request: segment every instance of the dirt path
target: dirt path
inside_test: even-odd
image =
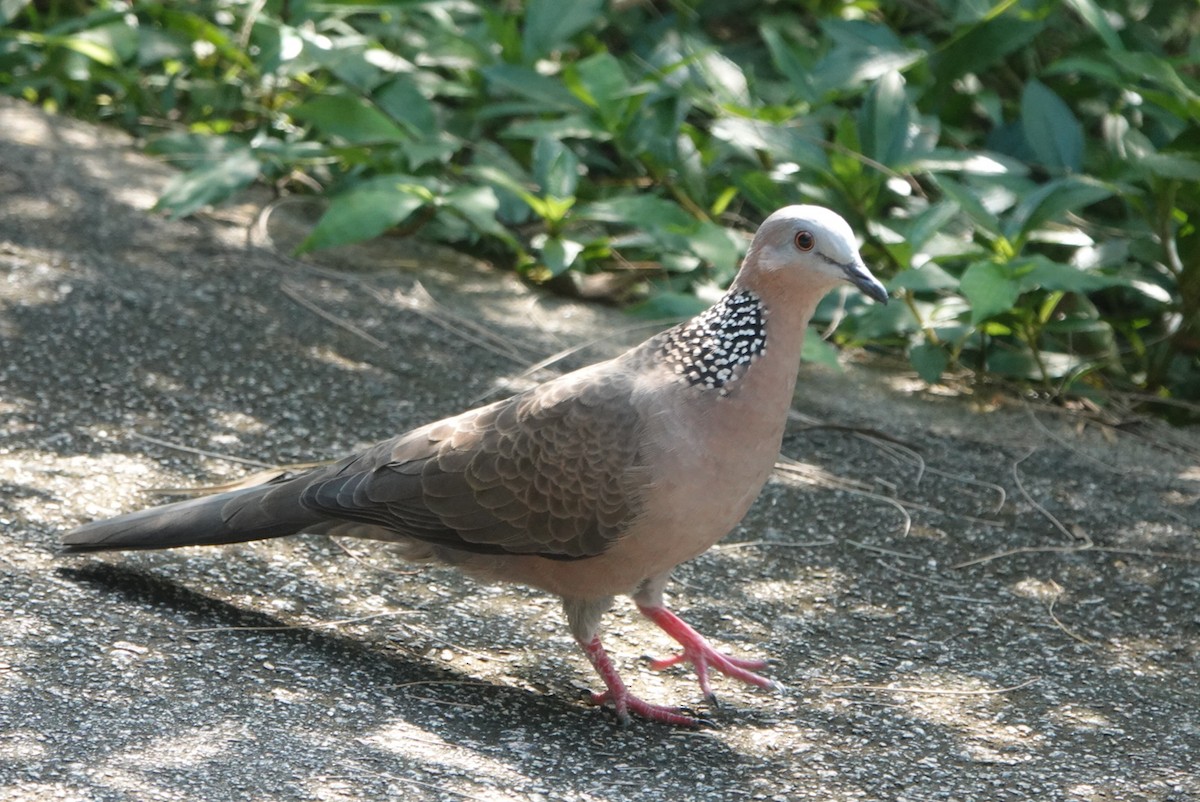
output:
[[[625,730],[580,698],[595,680],[564,628],[554,601],[518,588],[480,588],[444,569],[411,569],[377,546],[315,538],[168,553],[56,558],[56,536],[76,522],[153,503],[150,489],[227,482],[256,469],[205,452],[272,464],[328,458],[520,385],[522,367],[558,350],[634,324],[617,313],[546,298],[461,259],[398,239],[322,257],[324,271],[300,266],[262,246],[268,233],[287,251],[289,210],[248,236],[252,206],[176,223],[147,212],[170,171],[140,156],[122,136],[0,100],[0,798],[8,800],[666,800],[1134,800],[1200,800],[1200,659],[1200,435],[1149,424],[1107,429],[1049,410],[1001,404],[994,410],[922,391],[912,377],[873,369],[805,370],[785,451],[801,465],[771,483],[745,523],[721,546],[679,571],[673,602],[698,628],[737,653],[769,657],[787,691],[776,696],[719,683],[718,727],[690,734],[641,723]],[[686,671],[650,672],[640,658],[669,646],[624,603],[608,619],[607,642],[638,691],[648,699],[697,705],[700,695]]]

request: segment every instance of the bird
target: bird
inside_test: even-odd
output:
[[[305,533],[345,535],[397,543],[403,558],[449,565],[478,580],[521,584],[559,596],[570,632],[605,685],[591,700],[612,710],[623,725],[634,716],[669,725],[694,728],[707,722],[683,708],[651,703],[631,693],[601,641],[601,621],[618,596],[630,596],[640,612],[681,646],[679,654],[651,662],[654,669],[690,662],[705,700],[715,706],[711,671],[762,689],[778,686],[759,673],[767,662],[725,655],[666,606],[665,591],[672,569],[706,551],[739,524],[775,467],[798,375],[804,334],[818,303],[827,292],[847,282],[878,303],[887,303],[888,291],[863,263],[851,226],[833,210],[813,205],[789,205],[770,214],[759,226],[728,290],[712,307],[613,358],[552,379],[499,401],[421,426],[322,467],[281,475],[264,483],[85,524],[62,536],[64,552],[152,549],[245,542]]]

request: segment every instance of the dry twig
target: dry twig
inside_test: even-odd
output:
[[[382,350],[388,350],[388,345],[356,325],[323,309],[315,303],[303,296],[299,290],[285,282],[281,282],[279,286],[281,292],[299,305],[330,323]]]
[[[981,689],[961,690],[919,687],[864,685],[844,685],[828,686],[828,690],[856,690],[877,692],[908,693],[926,695],[968,696],[982,696],[1003,694],[1013,692],[1028,687],[1041,681],[1041,677],[1035,677],[1018,684],[998,689]]]
[[[1012,466],[1012,474],[1018,489],[1026,500],[1040,513],[1071,541],[1077,541],[1081,539],[1090,544],[1090,539],[1085,535],[1081,538],[1069,530],[1061,521],[1030,495],[1024,486],[1018,468],[1020,464],[1035,453],[1036,448],[1031,448],[1025,455],[1015,461]]]
[[[261,468],[274,470],[280,468],[271,464],[251,459],[233,456],[205,450],[164,440],[135,431],[130,434],[135,438],[166,448],[225,461],[248,465]]]
[[[1088,639],[1076,633],[1065,626],[1062,622],[1054,613],[1053,609],[1058,597],[1056,596],[1049,601],[1047,608],[1047,613],[1057,627],[1071,638],[1085,645],[1091,646],[1098,645],[1093,641]]]
[[[383,612],[347,619],[288,625],[238,626],[195,628],[184,629],[183,632],[190,634],[221,632],[248,631],[282,631],[302,629],[312,629],[324,627],[334,627],[357,623],[382,617],[404,615],[416,612],[411,610],[400,610]]]
[[[1195,563],[1200,563],[1200,556],[1196,556],[1159,551],[1114,547],[1100,547],[1089,541],[1078,546],[1019,547],[990,554],[953,565],[952,569],[960,569],[989,562],[993,560],[1024,554],[1049,553],[1066,553],[1087,552],[1108,553],[1173,560]]]

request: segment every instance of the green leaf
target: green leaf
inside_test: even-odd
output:
[[[304,53],[333,74],[340,83],[363,93],[368,93],[385,77],[384,73],[366,58],[364,44],[331,43],[328,38],[303,31]]]
[[[975,225],[995,236],[1001,236],[1001,227],[999,219],[986,208],[977,194],[969,187],[943,176],[935,178],[938,186],[971,220]]]
[[[747,78],[741,67],[732,60],[711,49],[707,49],[698,54],[693,67],[702,78],[713,98],[718,104],[741,107],[748,106],[751,102]]]
[[[244,143],[231,136],[223,136],[177,131],[155,137],[147,142],[145,149],[147,153],[166,157],[172,163],[183,166],[197,166],[215,163],[238,151],[243,151],[247,148]]]
[[[1070,80],[1075,80],[1082,76],[1088,76],[1094,78],[1115,88],[1125,89],[1127,83],[1120,70],[1110,62],[1093,56],[1081,54],[1058,59],[1039,73],[1044,76],[1065,75]]]
[[[499,202],[497,213],[499,220],[506,225],[517,226],[530,221],[532,212],[520,193],[531,194],[534,184],[523,165],[516,160],[510,152],[494,141],[486,139],[475,143],[472,149],[472,162],[464,171],[464,176],[474,185],[490,184]]]
[[[667,271],[684,272],[700,267],[701,259],[692,254],[697,250],[715,258],[722,258],[719,252],[712,249],[712,242],[703,239],[699,244],[693,240],[700,228],[701,223],[673,201],[650,195],[625,195],[587,204],[578,211],[577,219],[626,227],[629,231],[613,240],[614,247],[646,249]]]
[[[369,239],[378,235],[407,218],[430,200],[429,190],[413,184],[414,179],[408,175],[394,174],[374,177],[365,181],[333,198],[328,208],[313,230],[297,249],[300,253]]]
[[[910,361],[920,378],[928,384],[933,384],[939,381],[949,362],[948,355],[943,347],[930,343],[922,343],[911,348],[909,354]]]
[[[312,124],[325,135],[338,137],[352,144],[367,144],[379,142],[402,142],[408,139],[403,129],[376,108],[357,98],[345,95],[328,95],[315,98],[292,109],[291,114],[298,119]]]
[[[82,55],[100,64],[107,66],[114,66],[119,62],[116,52],[109,44],[96,41],[80,36],[73,36],[60,39],[57,43]]]
[[[1002,14],[992,18],[986,19],[963,34],[954,36],[947,44],[943,45],[934,60],[933,71],[940,85],[949,87],[954,80],[968,73],[981,73],[1011,53],[1028,45],[1044,28],[1047,19],[1031,18],[1021,14]]]
[[[111,53],[113,58],[113,62],[104,62],[111,65],[121,63],[132,62],[137,54],[139,34],[137,29],[124,22],[112,22],[87,29],[78,33],[74,39],[79,43],[86,41],[100,46]]]
[[[1136,161],[1137,166],[1148,170],[1152,173],[1163,178],[1194,182],[1200,182],[1200,160],[1195,159],[1181,154],[1160,152],[1142,154]]]
[[[470,173],[491,184],[498,188],[514,195],[532,209],[535,205],[540,203],[540,198],[528,187],[512,175],[511,171],[490,165],[480,164],[470,167]]]
[[[1026,347],[1020,350],[988,349],[985,358],[986,370],[999,375],[1017,377],[1023,379],[1036,380],[1041,379],[1042,375],[1032,354]]]
[[[557,276],[569,269],[575,262],[580,253],[584,250],[584,244],[560,237],[546,237],[544,241],[537,245],[542,257],[542,263],[549,273],[549,277]]]
[[[566,2],[559,0],[526,0],[522,45],[524,58],[528,64],[548,55],[568,42],[574,35],[590,25],[603,12],[604,0],[573,0]]]
[[[709,208],[709,214],[713,217],[719,217],[724,214],[730,203],[738,196],[738,188],[735,186],[727,186],[714,198]]]
[[[573,151],[556,138],[542,137],[536,141],[533,151],[532,172],[544,195],[561,199],[574,198],[579,178],[579,160]]]
[[[758,164],[760,151],[773,162],[793,162],[820,172],[829,172],[829,161],[826,152],[819,144],[824,136],[815,130],[809,133],[793,124],[777,125],[767,122],[739,117],[725,117],[714,121],[710,128],[712,136],[725,142]]]
[[[1065,0],[1066,4],[1070,6],[1083,20],[1090,27],[1098,34],[1108,49],[1122,53],[1125,49],[1115,30],[1109,22],[1104,10],[1099,7],[1093,0]]]
[[[1071,176],[1050,181],[1025,195],[1009,215],[1004,225],[1004,234],[1007,239],[1020,244],[1035,230],[1044,223],[1059,220],[1065,213],[1082,208],[1114,194],[1114,188],[1089,178]]]
[[[547,110],[580,111],[585,105],[559,80],[542,75],[532,68],[515,65],[500,64],[487,67],[481,71],[491,93],[512,95],[534,101],[538,107]]]
[[[218,161],[209,163],[173,179],[168,185],[156,204],[155,209],[167,211],[173,219],[185,217],[208,205],[218,203],[249,184],[257,178],[261,170],[261,164],[248,147],[241,147]]]
[[[417,89],[409,76],[402,76],[381,89],[374,95],[374,101],[387,116],[405,126],[415,137],[428,137],[440,131],[434,105]]]
[[[461,186],[445,194],[441,199],[440,204],[455,211],[471,223],[476,229],[491,234],[506,232],[496,219],[499,203],[495,190],[487,186]]]
[[[909,149],[912,112],[905,93],[905,81],[898,71],[889,71],[877,80],[867,95],[858,115],[859,134],[864,154],[885,165],[893,167],[901,165]]]
[[[847,187],[860,187],[859,180],[864,172],[864,164],[859,154],[863,150],[858,138],[858,130],[853,117],[848,113],[840,117],[835,129],[834,142],[841,147],[832,151],[829,158],[831,172]]]
[[[1027,83],[1021,98],[1022,130],[1026,140],[1039,161],[1049,168],[1077,172],[1082,169],[1083,147],[1083,134],[1082,127],[1068,106],[1052,91],[1034,78]]]
[[[163,62],[186,59],[192,51],[186,44],[156,29],[139,26],[137,35],[136,48],[136,63],[139,69],[146,71],[157,71],[164,68]]]
[[[903,230],[905,239],[914,251],[918,252],[938,233],[944,230],[946,226],[958,215],[959,209],[958,205],[951,201],[942,201],[931,205],[909,220],[907,225]]]
[[[911,268],[900,272],[888,282],[889,290],[906,289],[916,292],[924,292],[956,289],[959,284],[959,280],[945,271],[935,263],[927,262],[918,268]]]
[[[448,192],[442,199],[442,204],[463,217],[477,230],[496,237],[515,246],[516,240],[512,235],[497,219],[500,203],[495,190],[488,186],[463,186]]]
[[[1114,64],[1133,80],[1157,84],[1169,94],[1180,98],[1192,112],[1196,114],[1196,106],[1200,101],[1200,97],[1193,86],[1180,75],[1169,60],[1150,52],[1139,52],[1132,51],[1119,53],[1111,52],[1107,54]]]
[[[628,109],[633,92],[620,61],[606,51],[588,57],[568,67],[564,75],[564,82],[581,101],[594,109],[605,127],[614,134],[621,128]]]
[[[997,337],[1006,337],[1013,334],[1014,330],[1011,326],[995,321],[986,321],[979,325],[978,330],[986,335]]]
[[[891,71],[903,70],[920,60],[925,55],[920,51],[908,49],[887,26],[860,20],[827,19],[821,22],[821,28],[835,42],[834,47],[812,68],[812,80],[816,94],[823,95],[827,93],[850,90],[876,79]]]
[[[695,295],[676,292],[660,291],[652,294],[645,300],[628,307],[629,313],[640,318],[651,320],[683,320],[693,317],[708,308],[709,304]]]
[[[644,100],[638,105],[636,114],[631,113],[620,136],[626,152],[642,154],[642,160],[663,165],[674,163],[678,158],[678,145],[685,125],[685,121],[693,106],[686,97],[666,95],[652,101]]]
[[[540,196],[526,186],[514,176],[512,172],[519,172],[519,167],[515,166],[507,170],[493,165],[477,164],[468,169],[470,174],[490,183],[503,193],[509,193],[517,198],[544,221],[553,224],[560,222],[575,203],[575,196],[557,197],[552,195]]]
[[[285,140],[265,135],[257,135],[253,141],[253,151],[265,162],[269,163],[272,159],[285,164],[310,162],[328,159],[331,151],[330,147],[317,141],[309,140]],[[209,134],[201,138],[212,138]]]
[[[862,307],[863,311],[856,311],[854,315],[843,322],[840,333],[852,328],[852,337],[858,341],[865,341],[877,339],[892,338],[897,335],[917,331],[921,326],[909,306],[902,303],[892,303],[887,305],[873,304]],[[831,303],[837,303],[836,297],[831,293],[825,300]]]
[[[921,158],[914,161],[910,166],[913,170],[940,173],[959,173],[969,175],[994,176],[1012,175],[1023,176],[1030,172],[1029,167],[1023,162],[1004,154],[980,150],[974,151],[963,151],[946,148],[934,148]]]
[[[575,197],[560,198],[553,196],[547,196],[536,200],[538,201],[530,206],[543,220],[552,225],[556,225],[562,221],[575,203]]]
[[[689,232],[697,228],[698,222],[674,202],[651,195],[625,195],[591,203],[577,210],[580,218],[598,222],[642,228],[654,227],[674,230],[680,232]]]
[[[154,4],[141,7],[144,13],[153,8],[164,29],[170,31],[176,35],[185,37],[189,42],[204,41],[213,45],[221,57],[252,73],[256,72],[256,64],[241,46],[232,40],[225,29],[197,13],[172,8],[170,4]]]
[[[1071,292],[1083,294],[1114,286],[1128,285],[1129,280],[1121,277],[1099,274],[1085,271],[1071,265],[1059,263],[1041,255],[1015,261],[1011,265],[1019,279],[1023,291],[1035,288],[1039,288],[1049,291]]]
[[[501,133],[502,137],[534,140],[546,137],[556,139],[579,139],[601,141],[609,141],[612,137],[611,133],[605,129],[590,117],[578,114],[568,114],[556,119],[520,120],[506,127]]]
[[[465,145],[462,141],[450,134],[442,132],[418,140],[406,143],[401,148],[408,161],[408,168],[414,171],[428,163],[445,164]]]
[[[1078,369],[1084,360],[1079,356],[1072,354],[1041,350],[1036,361],[1031,351],[1024,349],[1017,351],[996,349],[988,352],[986,359],[986,367],[988,371],[1037,381],[1065,376]]]
[[[760,25],[759,30],[760,35],[767,48],[774,66],[788,81],[790,87],[801,100],[812,101],[812,50],[793,45],[784,36],[771,21]]]
[[[838,351],[833,345],[821,338],[818,332],[810,328],[803,341],[801,358],[804,363],[821,365],[841,372],[842,367],[838,357]]]
[[[0,0],[0,25],[6,25],[14,19],[32,0]]]
[[[980,261],[972,264],[965,270],[960,282],[959,289],[971,304],[971,323],[976,326],[987,319],[1012,308],[1020,294],[1020,282],[1014,279],[1006,266],[990,261]]]
[[[793,194],[790,186],[785,187],[764,173],[755,171],[747,172],[738,171],[733,177],[734,182],[742,194],[765,216],[777,209],[797,201],[797,195]]]
[[[709,221],[700,221],[696,229],[689,237],[689,251],[717,268],[733,269],[737,266],[746,247],[745,239],[728,228]]]

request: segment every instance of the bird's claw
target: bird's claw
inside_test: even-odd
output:
[[[610,691],[591,694],[591,702],[599,707],[611,702],[619,723],[623,726],[629,726],[631,722],[631,713],[645,719],[675,726],[694,728],[713,725],[713,721],[697,716],[690,715],[681,708],[651,704],[627,692],[616,696]]]
[[[767,666],[767,661],[729,656],[718,651],[702,636],[676,615],[663,607],[642,607],[640,611],[684,647],[680,653],[668,657],[650,660],[650,668],[658,670],[684,662],[691,663],[696,673],[704,697],[715,700],[709,681],[709,667],[727,676],[745,683],[768,689],[781,687],[772,680],[754,672]]]
[[[734,679],[763,688],[781,688],[777,683],[754,672],[766,665],[765,661],[727,656],[718,651],[704,638],[674,614],[662,607],[640,607],[642,612],[683,646],[681,653],[650,661],[651,668],[660,669],[684,662],[691,663],[696,673],[702,694],[711,709],[720,708],[709,681],[709,667]],[[580,640],[580,644],[608,689],[591,695],[592,703],[599,706],[611,704],[618,719],[624,725],[628,725],[632,714],[653,721],[684,727],[716,726],[710,720],[691,715],[677,708],[647,703],[628,691],[596,635],[588,641]]]

